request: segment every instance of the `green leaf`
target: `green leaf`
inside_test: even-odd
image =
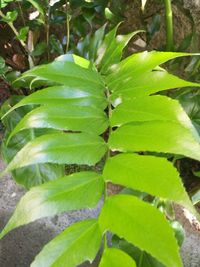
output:
[[[3,141],[2,139],[1,152],[4,160],[7,164],[12,160],[19,150],[24,146],[30,141],[41,135],[46,134],[54,133],[57,131],[50,129],[38,129],[34,130],[32,129],[28,129],[14,136],[7,146],[7,139],[11,132],[20,121],[23,116],[33,108],[32,106],[25,106],[27,107],[22,107],[14,111],[6,117],[2,121],[6,129]],[[56,179],[64,175],[64,166],[55,164],[34,164],[36,165],[29,166],[12,171],[12,176],[17,183],[21,184],[27,188],[40,184],[47,181]],[[3,104],[1,108],[2,114],[5,114],[15,103],[20,101],[21,97],[17,96],[13,96]]]
[[[106,25],[104,25],[101,27],[96,31],[95,31],[94,35],[91,39],[89,45],[89,59],[93,62],[94,62],[97,56],[97,52],[103,40],[104,35],[105,33],[105,29]]]
[[[55,238],[49,243],[48,243],[35,259],[35,260],[31,265],[31,267],[43,267],[41,266],[50,267],[57,266],[62,267],[66,267],[66,262],[68,267],[74,267],[87,260],[91,262],[93,261],[99,249],[101,243],[102,235],[98,225],[98,221],[94,219],[90,219],[76,223],[69,227],[63,232]]]
[[[122,239],[121,239],[115,235],[112,238],[112,243],[113,247],[117,248],[121,250],[122,250],[133,258],[138,266],[143,267],[166,267],[149,254],[144,251],[141,250],[137,247],[127,242],[126,240]]]
[[[144,74],[144,72],[150,71],[154,69],[161,64],[165,63],[165,62],[178,57],[189,56],[193,55],[189,53],[185,53],[163,52],[158,52],[154,51],[150,52],[145,51],[141,53],[134,54],[121,61],[119,64],[115,64],[110,68],[111,74],[107,76],[106,80],[107,80],[108,87],[113,89],[114,85],[115,85],[122,80],[130,79],[132,76],[137,77]]]
[[[188,93],[184,93],[186,94],[181,95],[177,98],[180,102],[186,112],[190,118],[198,132],[199,134],[200,132],[200,96],[197,91],[197,93],[192,93],[191,91]]]
[[[3,74],[4,76],[8,71],[9,70],[7,66],[6,65],[4,58],[0,56],[0,78]]]
[[[66,164],[84,164],[92,166],[96,164],[103,157],[106,152],[107,148],[106,144],[102,138],[93,134],[77,133],[61,133],[59,134],[54,134],[44,135],[35,139],[24,146],[17,154],[14,158],[9,164],[4,172],[12,171],[12,170],[23,167],[35,164],[47,163]],[[3,175],[4,173],[0,174]]]
[[[0,3],[0,8],[4,8],[5,7],[11,2],[13,2],[13,0],[1,0]]]
[[[106,115],[103,111],[93,107],[85,106],[80,107],[69,105],[60,105],[55,107],[54,105],[50,105],[46,106],[43,106],[33,110],[24,117],[18,124],[9,136],[8,142],[12,136],[21,131],[25,129],[36,128],[52,128],[61,130],[72,131],[79,131],[98,134],[102,134],[108,127],[108,120]]]
[[[170,224],[171,222],[171,227],[172,227],[175,233],[175,236],[177,240],[179,247],[181,247],[184,241],[185,237],[185,231],[183,227],[180,223],[181,222],[175,221],[171,221]]]
[[[6,64],[5,66],[5,62],[4,58],[0,56],[0,70],[5,68]]]
[[[107,33],[103,41],[103,42],[99,48],[97,52],[97,58],[95,63],[100,66],[104,64],[102,63],[106,60],[105,56],[105,53],[112,52],[112,47],[110,46],[113,40],[114,38],[115,40],[116,33],[118,28],[120,24],[117,25],[117,26],[112,29],[112,30]]]
[[[52,180],[54,180],[64,175],[64,166],[62,165],[52,164],[47,163],[43,164],[37,164],[29,166],[15,170],[12,171],[12,176],[15,180],[18,183],[22,185],[28,189],[32,187],[43,183]],[[47,131],[34,132],[34,135],[30,135],[32,130],[27,130],[22,133],[20,133],[12,138],[12,139],[7,146],[6,144],[7,140],[3,140],[1,147],[1,152],[3,156],[4,161],[8,163],[9,163],[20,149],[27,144],[27,142],[31,140],[35,137],[45,133]]]
[[[3,16],[1,20],[7,23],[11,23],[15,21],[17,19],[18,13],[15,9],[14,11],[8,11],[4,17]]]
[[[126,35],[119,35],[115,38],[116,33],[119,26],[119,23],[114,29],[107,34],[104,41],[98,50],[98,57],[96,61],[96,65],[97,63],[101,72],[102,73],[106,73],[110,65],[115,64],[119,62],[122,56],[122,52],[124,48],[132,37],[141,31],[137,31]]]
[[[107,105],[107,101],[105,95],[103,91],[97,91],[92,85],[84,86],[81,83],[78,87],[64,86],[55,86],[40,90],[35,92],[21,100],[21,101],[12,107],[8,112],[4,114],[3,118],[15,109],[27,105],[55,105],[55,107],[59,107],[61,105],[65,105],[88,106],[97,107],[105,109]]]
[[[47,48],[47,44],[45,42],[41,42],[37,44],[36,44],[34,49],[31,53],[31,55],[35,57],[36,56],[40,56],[45,53]]]
[[[129,255],[122,251],[118,249],[112,248],[108,248],[104,251],[99,267],[126,267],[136,267],[136,265],[134,261]]]
[[[174,100],[165,96],[155,95],[157,96],[150,96],[142,97],[124,101],[113,110],[111,118],[111,126],[120,126],[124,124],[132,122],[161,121],[172,121],[181,124],[186,127],[191,129],[193,132],[193,127],[191,122],[187,115],[177,100]]]
[[[84,68],[73,62],[57,60],[49,64],[36,67],[28,71],[22,75],[21,79],[23,79],[31,76],[32,77],[37,77],[37,79],[43,79],[64,85],[70,86],[74,86],[78,87],[81,84],[86,86],[91,86],[95,87],[96,90],[104,90],[104,86],[101,80],[100,76],[96,71],[89,69]]]
[[[27,224],[38,219],[49,216],[53,216],[62,212],[74,210],[84,208],[91,208],[95,206],[101,198],[104,185],[102,177],[98,174],[94,172],[80,172],[55,180],[33,188],[28,192],[22,198],[18,204],[14,213],[0,235],[0,239],[10,231],[22,225]]]
[[[174,122],[168,121],[148,121],[144,122],[139,122],[131,123],[124,125],[112,133],[109,139],[109,144],[111,149],[126,152],[134,151],[132,152],[144,151],[157,152],[170,153],[182,155],[198,160],[200,160],[200,149],[199,138],[195,130],[191,128],[191,130],[181,125]]]
[[[152,94],[160,91],[182,87],[195,86],[200,88],[200,84],[195,83],[186,81],[168,73],[165,71],[153,71],[151,72],[147,72],[142,75],[136,76],[138,77],[132,76],[127,79],[120,79],[122,80],[116,82],[112,82],[111,87],[114,91],[112,98],[113,99],[120,97],[123,99],[128,98],[138,97]]]
[[[56,54],[61,55],[65,53],[61,42],[54,34],[51,34],[49,40],[50,53],[52,54]]]
[[[103,172],[103,176],[105,180],[117,184],[123,185],[123,186],[145,192],[158,197],[171,200],[183,205],[193,211],[193,207],[185,190],[182,183],[177,171],[170,162],[163,158],[159,158],[151,156],[144,156],[133,154],[121,154],[111,158],[107,161]],[[145,168],[144,166],[151,166]]]
[[[29,31],[29,27],[25,27],[21,28],[17,37],[19,40],[26,41],[27,35]]]
[[[126,195],[116,195],[107,199],[102,209],[99,220],[100,228],[104,231],[109,230],[121,237],[125,238],[129,242],[135,245],[141,249],[149,253],[156,258],[162,263],[167,266],[174,267],[183,267],[179,253],[179,249],[172,229],[162,213],[161,213],[154,207],[149,204],[142,201],[135,197]]]

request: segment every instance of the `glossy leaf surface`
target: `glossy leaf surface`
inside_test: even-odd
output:
[[[83,106],[78,107],[74,105],[59,105],[59,107],[55,107],[54,105],[49,105],[47,106],[43,106],[35,109],[29,113],[23,118],[12,132],[9,138],[10,138],[17,133],[25,129],[36,128],[52,128],[60,130],[71,131],[79,131],[100,134],[106,130],[108,126],[108,120],[106,114],[102,110],[91,107]]]
[[[99,267],[125,267],[123,266],[130,267],[136,267],[136,265],[134,261],[129,255],[122,251],[114,248],[106,249],[105,249],[103,254],[102,257]]]
[[[156,258],[162,263],[167,266],[174,267],[181,267],[183,266],[179,255],[179,251],[177,243],[172,229],[169,224],[166,220],[163,214],[162,214],[154,207],[149,204],[142,201],[135,197],[126,195],[119,195],[112,197],[108,198],[104,205],[104,206],[100,215],[99,221],[102,231],[108,230],[111,231],[119,236],[124,238],[131,243],[135,245],[141,249],[146,251]]]
[[[27,77],[30,76],[39,78],[47,80],[54,82],[58,84],[75,86],[79,86],[80,84],[87,85],[88,83],[92,85],[96,88],[103,89],[103,84],[101,80],[100,76],[96,71],[79,66],[79,65],[69,61],[58,61],[58,60],[49,64],[36,67],[25,73],[22,77],[22,79]]]
[[[116,107],[112,113],[111,120],[111,126],[120,126],[127,123],[131,122],[160,121],[171,121],[176,122],[192,130],[194,130],[191,122],[187,115],[177,100],[174,100],[165,96],[155,95],[157,96],[145,97],[141,97],[130,100],[125,101]]]
[[[186,81],[168,73],[168,72],[164,71],[160,71],[155,71],[142,73],[142,75],[134,76],[135,75],[127,77],[129,78],[124,78],[119,81],[113,81],[109,85],[111,90],[115,91],[114,92],[112,96],[112,100],[118,97],[122,97],[122,99],[131,98],[141,96],[149,95],[160,91],[181,87],[195,86],[198,87],[200,86],[199,84],[187,81]]]
[[[182,184],[181,180],[177,171],[170,162],[163,158],[159,158],[151,156],[143,156],[135,154],[120,154],[109,159],[106,163],[103,173],[104,179],[113,183],[118,184],[134,189],[138,190],[142,192],[146,192],[152,195],[162,198],[168,199],[184,205],[187,207],[193,207],[186,192]],[[151,167],[144,167],[149,166]]]
[[[109,140],[109,144],[112,150],[117,150],[125,152],[148,151],[153,152],[157,152],[170,153],[184,155],[193,159],[200,160],[200,149],[199,138],[194,131],[194,135],[189,129],[182,126],[176,123],[167,121],[166,122],[160,121],[149,121],[145,122],[140,122],[130,123],[123,126],[118,129],[112,133]]]
[[[55,267],[57,266],[62,267],[66,267],[66,262],[68,267],[73,267],[77,266],[81,263],[88,260],[91,262],[93,261],[99,249],[101,242],[102,235],[100,230],[98,224],[97,220],[92,220],[87,220],[76,223],[69,227],[45,246],[43,250],[39,254],[31,265],[31,267],[43,267],[41,266],[50,267]]]
[[[6,171],[12,171],[12,170],[30,165],[44,163],[70,164],[78,164],[95,165],[104,155],[107,149],[107,145],[101,137],[92,134],[78,133],[62,133],[56,134],[45,135],[35,139],[26,145],[19,151],[15,157],[9,164]]]
[[[94,207],[100,199],[103,191],[104,185],[102,177],[98,174],[94,172],[82,172],[63,177],[51,182],[46,183],[40,186],[33,188],[22,197],[13,215],[3,230],[0,235],[1,238],[10,231],[22,225],[27,224],[35,220],[45,217],[49,216],[53,216],[62,212],[74,210],[84,208]]]
[[[35,104],[36,105],[54,105],[58,107],[60,105],[65,105],[70,104],[68,105],[85,106],[95,106],[104,109],[107,105],[107,101],[105,97],[105,95],[103,91],[96,91],[94,87],[89,86],[87,87],[80,85],[79,87],[59,86],[55,86],[40,90],[30,95],[23,99],[13,107],[10,109],[8,113],[9,113],[13,110],[22,106]]]
[[[112,88],[112,83],[116,84],[118,82],[121,80],[129,79],[133,76],[138,77],[138,75],[143,75],[144,73],[145,72],[150,71],[154,69],[158,66],[170,60],[178,57],[187,56],[191,56],[191,54],[187,53],[162,52],[153,51],[151,52],[144,51],[144,52],[134,54],[121,61],[119,64],[115,64],[110,68],[111,74],[107,76],[107,82],[110,88]]]

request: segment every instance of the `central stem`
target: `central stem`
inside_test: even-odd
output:
[[[108,115],[109,119],[110,119],[112,111],[112,106],[110,100],[110,92],[107,86],[106,87],[106,95],[108,103]],[[104,202],[106,201],[107,197],[107,183],[105,183],[104,196]],[[107,248],[107,237],[105,232],[104,237],[104,249]],[[110,157],[110,150],[108,149],[106,156],[105,162],[106,161],[107,163],[107,161]],[[109,125],[108,132],[108,140],[109,138],[109,137],[112,131],[112,127],[110,126]]]
[[[173,16],[172,11],[171,0],[164,0],[165,8],[166,24],[166,50],[169,51],[173,51],[174,46],[173,39]]]

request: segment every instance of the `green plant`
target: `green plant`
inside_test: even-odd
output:
[[[86,35],[90,36],[96,29],[96,25],[101,25],[105,24],[106,20],[104,13],[105,9],[108,4],[108,0],[96,0],[92,1],[78,0],[69,0],[71,1],[61,0],[44,1],[32,0],[25,1],[17,0],[9,0],[7,1],[0,1],[0,17],[1,21],[9,26],[13,32],[14,36],[18,41],[29,61],[29,65],[27,69],[39,64],[51,61],[56,57],[76,48],[77,43],[82,41],[82,40]]]
[[[7,135],[4,143],[5,147],[15,138],[30,131],[50,129],[54,132],[40,133],[39,137],[32,138],[11,160],[3,173],[41,164],[85,164],[91,166],[91,171],[83,171],[51,181],[33,188],[21,199],[13,215],[1,233],[1,238],[15,228],[46,216],[51,216],[66,211],[94,207],[104,194],[104,203],[98,218],[78,222],[68,228],[44,247],[31,266],[67,266],[76,266],[87,260],[93,261],[102,243],[104,236],[103,251],[100,266],[136,266],[135,261],[127,254],[118,248],[109,248],[107,241],[107,231],[111,232],[140,249],[141,257],[137,263],[138,267],[145,266],[143,260],[146,256],[146,252],[158,261],[155,266],[182,267],[179,249],[174,232],[165,215],[160,212],[156,207],[160,201],[172,201],[182,205],[195,214],[195,210],[183,186],[178,173],[171,163],[166,159],[168,153],[181,155],[200,160],[200,152],[199,135],[178,101],[155,94],[160,91],[180,87],[195,86],[199,88],[199,84],[188,82],[170,74],[158,66],[171,59],[190,55],[186,53],[156,52],[144,52],[132,55],[120,62],[124,46],[134,34],[115,37],[117,28],[107,34],[102,44],[97,47],[95,52],[96,56],[95,64],[85,59],[75,55],[69,55],[46,65],[37,67],[23,74],[20,80],[38,84],[40,80],[53,86],[35,92],[20,101],[4,114],[2,120],[5,121],[11,113],[24,107],[31,107],[31,111],[26,114]],[[150,194],[155,201],[151,204],[143,197],[138,198],[138,193],[132,191],[108,197],[107,188],[108,182]],[[103,172],[96,171],[94,166],[102,160]]]

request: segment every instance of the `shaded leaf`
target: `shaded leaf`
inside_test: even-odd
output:
[[[94,35],[91,39],[89,43],[89,59],[93,62],[94,62],[97,56],[97,52],[103,40],[104,35],[105,33],[105,29],[106,25],[104,25],[101,27],[96,31],[95,31]]]
[[[200,96],[198,93],[194,94],[190,92],[179,96],[178,99],[186,112],[190,118],[198,132],[199,134],[200,132]]]
[[[11,141],[7,144],[8,137],[12,131],[20,121],[23,116],[34,107],[30,105],[31,106],[22,107],[14,111],[2,120],[3,124],[5,125],[6,129],[3,141],[2,139],[1,152],[4,160],[7,164],[12,160],[19,150],[24,146],[30,141],[44,134],[56,133],[56,131],[51,129],[36,129],[38,130],[28,129],[13,137]],[[55,164],[50,164],[37,164],[18,169],[12,171],[12,176],[17,183],[21,184],[27,188],[40,184],[47,181],[56,179],[64,175],[64,166]],[[4,115],[15,103],[20,101],[21,97],[17,96],[13,96],[3,104],[1,110]]]
[[[119,62],[122,56],[122,52],[124,48],[132,37],[141,31],[137,31],[126,35],[119,35],[115,37],[119,24],[114,28],[114,29],[107,34],[101,46],[99,47],[98,52],[98,56],[96,62],[98,65],[101,72],[102,73],[106,73],[109,66],[111,65]]]
[[[136,262],[137,266],[144,267],[166,267],[149,254],[146,252],[141,250],[137,247],[135,246],[123,239],[121,239],[115,235],[114,235],[112,239],[112,243],[113,247],[117,248],[122,250],[131,256]]]

